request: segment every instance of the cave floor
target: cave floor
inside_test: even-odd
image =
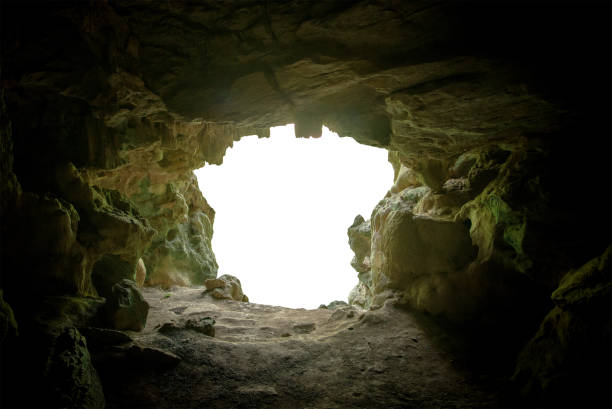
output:
[[[136,342],[168,351],[181,357],[181,362],[172,368],[138,370],[117,368],[111,373],[102,373],[108,408],[343,408],[476,408],[497,406],[495,394],[483,390],[453,363],[452,357],[438,349],[409,313],[387,303],[382,308],[367,312],[354,307],[333,310],[321,309],[313,310],[295,309],[201,297],[203,288],[175,288],[169,292],[147,287],[142,292],[151,307],[146,328],[141,333],[130,333]],[[216,321],[214,338],[185,328],[164,335],[157,330],[165,323],[174,322],[179,328],[187,319],[213,317]]]

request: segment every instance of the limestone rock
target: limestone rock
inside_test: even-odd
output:
[[[0,289],[0,345],[6,337],[13,337],[18,335],[18,325],[16,320],[12,309],[8,303],[4,300],[3,295],[3,291],[4,290]]]
[[[371,229],[369,221],[365,221],[361,215],[357,215],[352,225],[348,228],[349,245],[355,254],[354,258],[351,262],[351,266],[360,273],[364,273],[370,270],[370,263]]]
[[[610,268],[610,259],[612,250],[612,246],[606,249],[602,255],[590,261],[577,270],[570,272],[564,276],[560,283],[558,288],[553,292],[551,298],[556,305],[565,310],[580,311],[586,304],[590,309],[594,305],[601,304],[605,306],[612,291],[612,271]]]
[[[93,282],[99,294],[104,297],[112,297],[112,287],[120,281],[124,279],[131,280],[133,281],[135,277],[135,266],[118,255],[110,254],[106,254],[99,259],[93,266],[92,275]]]
[[[388,149],[396,173],[395,185],[371,217],[370,254],[360,251],[355,263],[365,295],[384,311],[384,299],[393,289],[410,305],[433,314],[451,314],[468,329],[483,328],[482,334],[500,334],[501,322],[510,336],[540,320],[539,305],[559,284],[560,274],[574,269],[608,245],[610,236],[609,107],[609,60],[608,49],[609,5],[506,3],[494,7],[475,2],[441,2],[428,0],[415,2],[188,2],[53,2],[30,7],[18,1],[3,2],[0,110],[0,253],[3,292],[19,321],[44,317],[46,300],[36,305],[19,300],[94,296],[134,272],[141,257],[147,267],[147,285],[200,284],[218,274],[210,243],[214,215],[193,179],[192,169],[221,162],[226,149],[246,134],[269,135],[269,127],[294,122],[299,136],[317,136],[322,124],[359,142]],[[577,315],[608,288],[585,284],[600,274],[585,273],[566,282],[555,296],[560,322]],[[81,314],[66,312],[52,319],[66,322]],[[219,296],[245,299],[216,287]],[[66,301],[64,308],[80,310],[83,305]],[[375,374],[390,368],[368,364]],[[103,268],[109,257],[115,260],[111,270]],[[513,356],[511,348],[494,356]],[[559,354],[573,357],[573,347]],[[355,406],[367,407],[370,402],[355,401]],[[478,321],[478,311],[490,316]]]
[[[203,293],[203,295],[210,295],[217,299],[226,299],[244,302],[248,302],[248,297],[245,299],[239,279],[231,275],[226,274],[214,279],[207,279],[204,283],[207,289]]]
[[[351,305],[355,305],[364,309],[368,309],[371,303],[372,299],[372,295],[370,289],[363,282],[359,282],[351,291],[348,297],[348,303]]]
[[[333,301],[326,305],[327,309],[333,310],[342,308],[348,306],[347,302],[340,300],[335,300],[337,301]]]
[[[212,279],[207,279],[204,283],[205,286],[207,290],[212,290],[216,288],[225,288],[226,284],[226,281],[221,279],[222,278],[216,278]]]
[[[46,403],[54,407],[77,407],[89,409],[103,409],[105,405],[105,399],[98,375],[92,364],[85,338],[74,328],[66,328],[57,338],[46,369],[46,376],[54,399]]]
[[[105,306],[105,313],[107,322],[112,328],[120,330],[127,330],[140,331],[145,327],[149,307],[148,303],[144,300],[138,288],[134,282],[127,279],[123,279],[113,285]]]
[[[139,257],[138,262],[136,268],[135,281],[138,286],[138,287],[142,287],[144,283],[146,276],[146,268],[144,262],[141,257],[140,259]]]
[[[612,293],[612,279],[610,261],[611,246],[599,257],[595,258],[576,270],[568,272],[551,297],[557,306],[544,319],[538,331],[521,352],[513,379],[528,402],[545,402],[549,405],[596,407],[610,406],[610,396],[607,387],[612,380],[609,363],[612,358],[611,345],[612,310],[610,302]]]
[[[43,326],[51,326],[51,332],[55,332],[56,328],[62,329],[67,326],[73,326],[79,328],[100,325],[100,317],[106,304],[105,298],[95,297],[71,296],[65,295],[63,296],[47,296],[38,301],[38,306],[40,309],[34,318],[37,323]]]
[[[19,212],[24,219],[17,224],[15,220],[9,220],[7,228],[11,230],[11,240],[7,242],[8,248],[13,250],[5,253],[6,263],[16,265],[26,259],[31,263],[32,275],[25,277],[18,275],[8,275],[4,278],[8,286],[26,285],[26,282],[19,282],[25,279],[34,292],[50,294],[79,293],[83,295],[95,295],[88,270],[87,251],[77,239],[81,218],[73,205],[51,194],[39,195],[27,193],[22,195]],[[31,232],[41,230],[33,237]]]
[[[471,242],[468,230],[464,224],[437,220],[403,211],[391,211],[387,213],[377,213],[373,222],[372,264],[373,280],[382,275],[386,276],[393,285],[402,287],[416,277],[422,275],[431,275],[439,273],[456,271],[467,265],[475,256],[475,250]]]
[[[399,163],[400,167],[395,178],[395,182],[391,189],[391,193],[398,193],[405,189],[409,187],[416,187],[422,184],[419,179],[418,175],[412,169],[405,166]]]
[[[162,186],[157,186],[147,178],[140,182],[140,192],[132,196],[144,213],[154,222],[157,232],[152,244],[143,258],[148,268],[147,285],[160,285],[166,289],[174,285],[190,285],[203,284],[204,280],[215,276],[218,268],[211,246],[213,230],[214,213],[200,192],[194,175],[190,173],[189,177],[177,179]]]

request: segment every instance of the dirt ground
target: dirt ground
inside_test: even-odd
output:
[[[146,287],[143,293],[151,307],[146,328],[142,332],[129,334],[139,344],[162,349],[180,357],[180,363],[171,367],[109,368],[100,371],[109,408],[437,408],[470,408],[497,407],[495,397],[479,388],[454,365],[452,357],[436,348],[425,332],[419,329],[410,313],[392,306],[389,302],[377,310],[365,311],[355,308],[305,310],[213,299],[201,296],[203,288],[183,288],[166,291]],[[216,320],[214,338],[184,326],[187,320],[198,323],[204,316]],[[166,323],[173,323],[173,331],[158,331]]]

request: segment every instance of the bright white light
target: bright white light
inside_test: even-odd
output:
[[[251,302],[297,308],[314,308],[335,300],[346,300],[350,291],[357,283],[357,272],[349,265],[353,255],[348,244],[347,229],[357,214],[361,214],[367,219],[377,202],[383,198],[393,180],[393,171],[387,160],[387,151],[358,144],[351,138],[341,138],[324,127],[323,137],[316,139],[299,139],[294,137],[293,125],[271,128],[270,139],[259,139],[255,136],[244,137],[226,152],[222,166],[208,166],[195,171],[202,192],[216,212],[212,245],[219,265],[219,274],[231,274],[238,277]]]

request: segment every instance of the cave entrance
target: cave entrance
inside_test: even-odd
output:
[[[219,265],[219,274],[231,274],[238,277],[251,302],[295,308],[314,308],[335,300],[346,300],[350,291],[358,282],[357,274],[350,265],[353,254],[348,244],[347,230],[358,213],[367,219],[375,206],[384,196],[393,180],[393,170],[387,159],[387,150],[361,145],[351,138],[341,138],[324,127],[322,137],[315,139],[295,138],[293,124],[271,128],[270,138],[258,139],[256,135],[244,137],[226,152],[222,166],[207,166],[195,171],[202,192],[216,212],[212,245]]]

